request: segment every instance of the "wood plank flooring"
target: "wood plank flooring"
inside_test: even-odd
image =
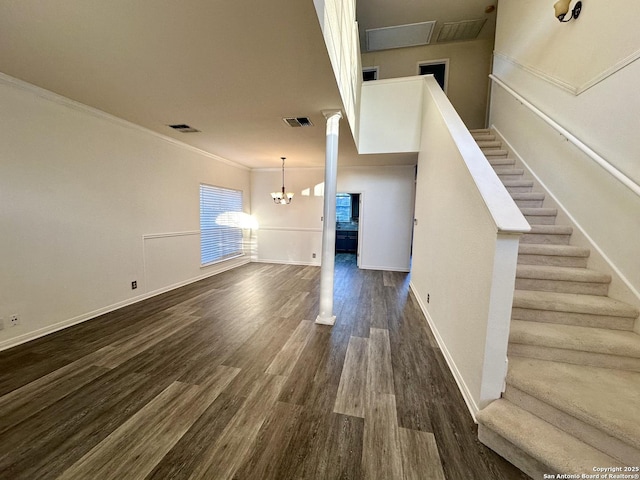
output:
[[[439,349],[408,286],[409,276],[401,273],[359,270],[350,255],[336,256],[335,327],[317,326],[319,267],[266,264],[250,264],[111,313],[7,351],[0,352],[0,479],[355,479],[514,480],[529,478],[477,441],[477,431]]]

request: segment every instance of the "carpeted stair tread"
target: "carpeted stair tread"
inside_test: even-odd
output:
[[[536,192],[524,192],[522,193],[512,193],[511,196],[514,200],[543,200],[545,199],[545,195],[544,193]]]
[[[510,343],[541,346],[549,348],[564,349],[587,352],[592,352],[609,355],[624,356],[635,358],[640,358],[640,336],[632,332],[567,325],[531,322],[519,320],[512,320],[509,339]]]
[[[534,182],[531,180],[506,180],[502,182],[505,187],[533,187]]]
[[[515,168],[507,166],[505,167],[501,167],[499,166],[494,168],[494,171],[499,175],[521,175],[524,173],[524,169],[520,168]]]
[[[572,312],[596,315],[602,315],[633,318],[637,318],[640,312],[632,305],[604,296],[561,293],[525,290],[514,290],[513,308],[524,308],[538,310],[547,310],[563,312]]]
[[[593,467],[597,465],[616,466],[623,466],[621,463],[600,451],[590,446],[532,414],[518,407],[505,399],[498,399],[477,413],[477,419],[480,424],[490,429],[530,456],[548,467],[549,473],[554,472],[568,474],[588,474],[593,473]]]
[[[503,149],[486,149],[482,151],[486,157],[500,156],[504,157],[508,155],[508,151]]]
[[[525,207],[520,209],[523,215],[536,216],[553,216],[557,215],[557,209],[548,207]]]
[[[490,149],[494,148],[498,149],[502,147],[502,142],[496,140],[492,140],[478,139],[476,141],[478,145],[481,149]]]
[[[571,235],[573,231],[573,227],[566,225],[532,225],[529,234],[542,234],[549,235],[547,234],[567,235]]]
[[[519,254],[537,255],[560,256],[590,257],[590,249],[568,245],[531,244],[521,244],[518,249]]]
[[[635,448],[640,450],[640,418],[637,407],[640,403],[640,373],[620,370],[594,367],[526,358],[510,357],[507,379],[508,384],[591,426],[603,431]]]
[[[597,271],[584,268],[559,267],[555,266],[530,265],[517,265],[516,278],[540,279],[566,281],[603,283],[611,283],[611,275],[605,274]]]
[[[491,157],[487,159],[492,167],[500,167],[511,166],[515,165],[515,159],[511,158],[491,158]]]

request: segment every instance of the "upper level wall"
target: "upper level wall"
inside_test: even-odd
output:
[[[471,129],[484,127],[486,122],[487,104],[489,82],[487,77],[490,72],[493,47],[493,40],[478,40],[472,41],[403,48],[362,53],[362,66],[367,67],[379,66],[379,74],[378,79],[385,79],[407,77],[418,75],[418,63],[449,59],[449,72],[447,90],[447,96],[466,125]]]

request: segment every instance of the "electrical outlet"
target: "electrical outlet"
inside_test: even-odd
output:
[[[10,326],[12,326],[12,327],[20,325],[20,318],[18,314],[14,314],[10,316]]]
[[[430,294],[427,294],[427,303],[431,302],[430,301]]]
[[[316,258],[316,253],[312,253],[312,258]]]
[[[133,289],[137,289],[137,281],[132,281],[131,284],[131,288]]]

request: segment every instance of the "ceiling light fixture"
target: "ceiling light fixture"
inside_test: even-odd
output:
[[[582,1],[578,1],[575,5],[570,14],[568,15],[570,9],[569,8],[571,0],[558,0],[554,5],[554,9],[556,18],[562,23],[566,23],[573,19],[577,19],[581,13],[582,7]],[[565,16],[569,18],[565,21]]]
[[[275,204],[281,205],[290,204],[293,197],[295,193],[287,192],[285,194],[284,170],[284,165],[286,157],[281,157],[282,161],[282,188],[281,192],[272,192],[271,196]]]

